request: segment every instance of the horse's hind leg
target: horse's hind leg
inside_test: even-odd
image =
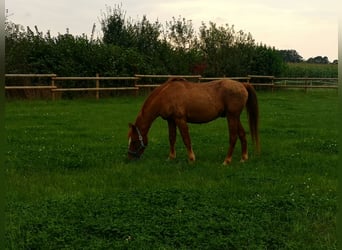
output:
[[[240,120],[239,119],[238,128],[238,134],[241,144],[242,155],[241,158],[241,162],[248,160],[247,142],[246,135],[245,131],[242,125]]]
[[[176,124],[174,120],[168,120],[169,137],[170,149],[169,155],[169,159],[171,159],[171,160],[176,158],[175,144],[176,140]]]
[[[191,141],[189,133],[188,126],[185,120],[179,119],[178,119],[175,121],[177,126],[178,127],[184,143],[186,147],[188,155],[188,158],[190,162],[194,162],[195,160],[195,155],[192,149]]]
[[[229,147],[227,155],[223,163],[225,165],[231,163],[233,153],[234,149],[238,136],[239,124],[239,120],[237,117],[230,115],[227,116],[227,117],[229,132]]]

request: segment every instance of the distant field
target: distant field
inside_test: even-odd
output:
[[[133,122],[145,97],[118,97],[113,99],[44,101],[9,101],[6,105],[6,129],[7,143],[5,172],[7,180],[7,192],[5,244],[6,249],[337,249],[336,228],[337,198],[337,163],[338,157],[337,132],[337,94],[335,90],[290,91],[258,92],[260,107],[260,132],[262,151],[261,156],[255,156],[250,146],[250,160],[244,164],[240,163],[240,144],[236,147],[232,165],[227,167],[222,165],[228,146],[227,124],[225,119],[219,119],[208,124],[189,126],[197,162],[191,165],[187,163],[185,150],[179,135],[177,142],[177,160],[167,162],[168,149],[167,123],[160,119],[156,120],[150,131],[148,148],[140,161],[130,162],[126,161],[128,122]],[[246,115],[244,111],[242,118],[247,130]]]
[[[337,78],[338,76],[338,65],[336,64],[323,64],[301,63],[288,63],[286,68],[282,74],[285,77],[310,77],[331,78]]]

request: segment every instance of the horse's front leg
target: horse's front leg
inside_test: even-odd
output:
[[[185,120],[181,119],[177,119],[175,122],[180,131],[182,138],[187,150],[188,156],[188,158],[190,162],[194,162],[195,160],[195,155],[192,149],[191,141],[189,133],[188,126]]]
[[[168,120],[169,138],[170,150],[169,155],[169,159],[171,160],[176,158],[175,144],[176,140],[176,124],[174,120]]]

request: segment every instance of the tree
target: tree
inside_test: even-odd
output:
[[[234,27],[227,24],[224,26],[217,27],[215,23],[210,22],[208,27],[204,22],[200,28],[199,47],[204,55],[208,67],[205,72],[209,75],[218,76],[223,75],[232,76],[243,75],[247,74],[249,63],[253,49],[254,41],[250,33],[247,34],[242,31],[235,32]]]
[[[278,52],[282,58],[285,62],[298,63],[303,61],[302,55],[301,57],[296,50],[278,50]]]
[[[327,56],[321,57],[323,56],[317,56],[313,58],[309,58],[307,61],[308,63],[323,64],[329,64],[329,61]]]
[[[171,21],[166,22],[166,29],[164,32],[164,38],[173,48],[180,49],[184,50],[184,51],[192,49],[196,47],[198,42],[197,41],[197,37],[191,20],[186,20],[186,19],[179,16],[177,20],[174,16]]]
[[[159,38],[161,34],[161,24],[157,21],[153,23],[150,22],[145,15],[144,15],[141,21],[139,23],[139,21],[131,25],[130,32],[132,33],[130,37],[133,37],[133,47],[136,47],[138,51],[139,51],[146,54],[155,54],[158,49],[161,43],[160,39]]]
[[[252,57],[249,70],[250,74],[268,75],[279,76],[284,68],[284,62],[279,54],[275,49],[262,44],[255,46],[255,48]]]
[[[125,19],[126,14],[121,8],[121,6],[115,6],[112,8],[107,6],[107,13],[102,13],[103,17],[100,21],[103,34],[103,39],[102,39],[105,44],[111,44],[126,47],[132,47],[134,39],[133,34],[130,30],[131,26]]]

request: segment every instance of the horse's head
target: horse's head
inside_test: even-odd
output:
[[[142,135],[139,129],[136,125],[130,124],[129,123],[128,142],[128,158],[131,159],[139,159],[140,157],[143,153],[147,145],[147,137]]]

